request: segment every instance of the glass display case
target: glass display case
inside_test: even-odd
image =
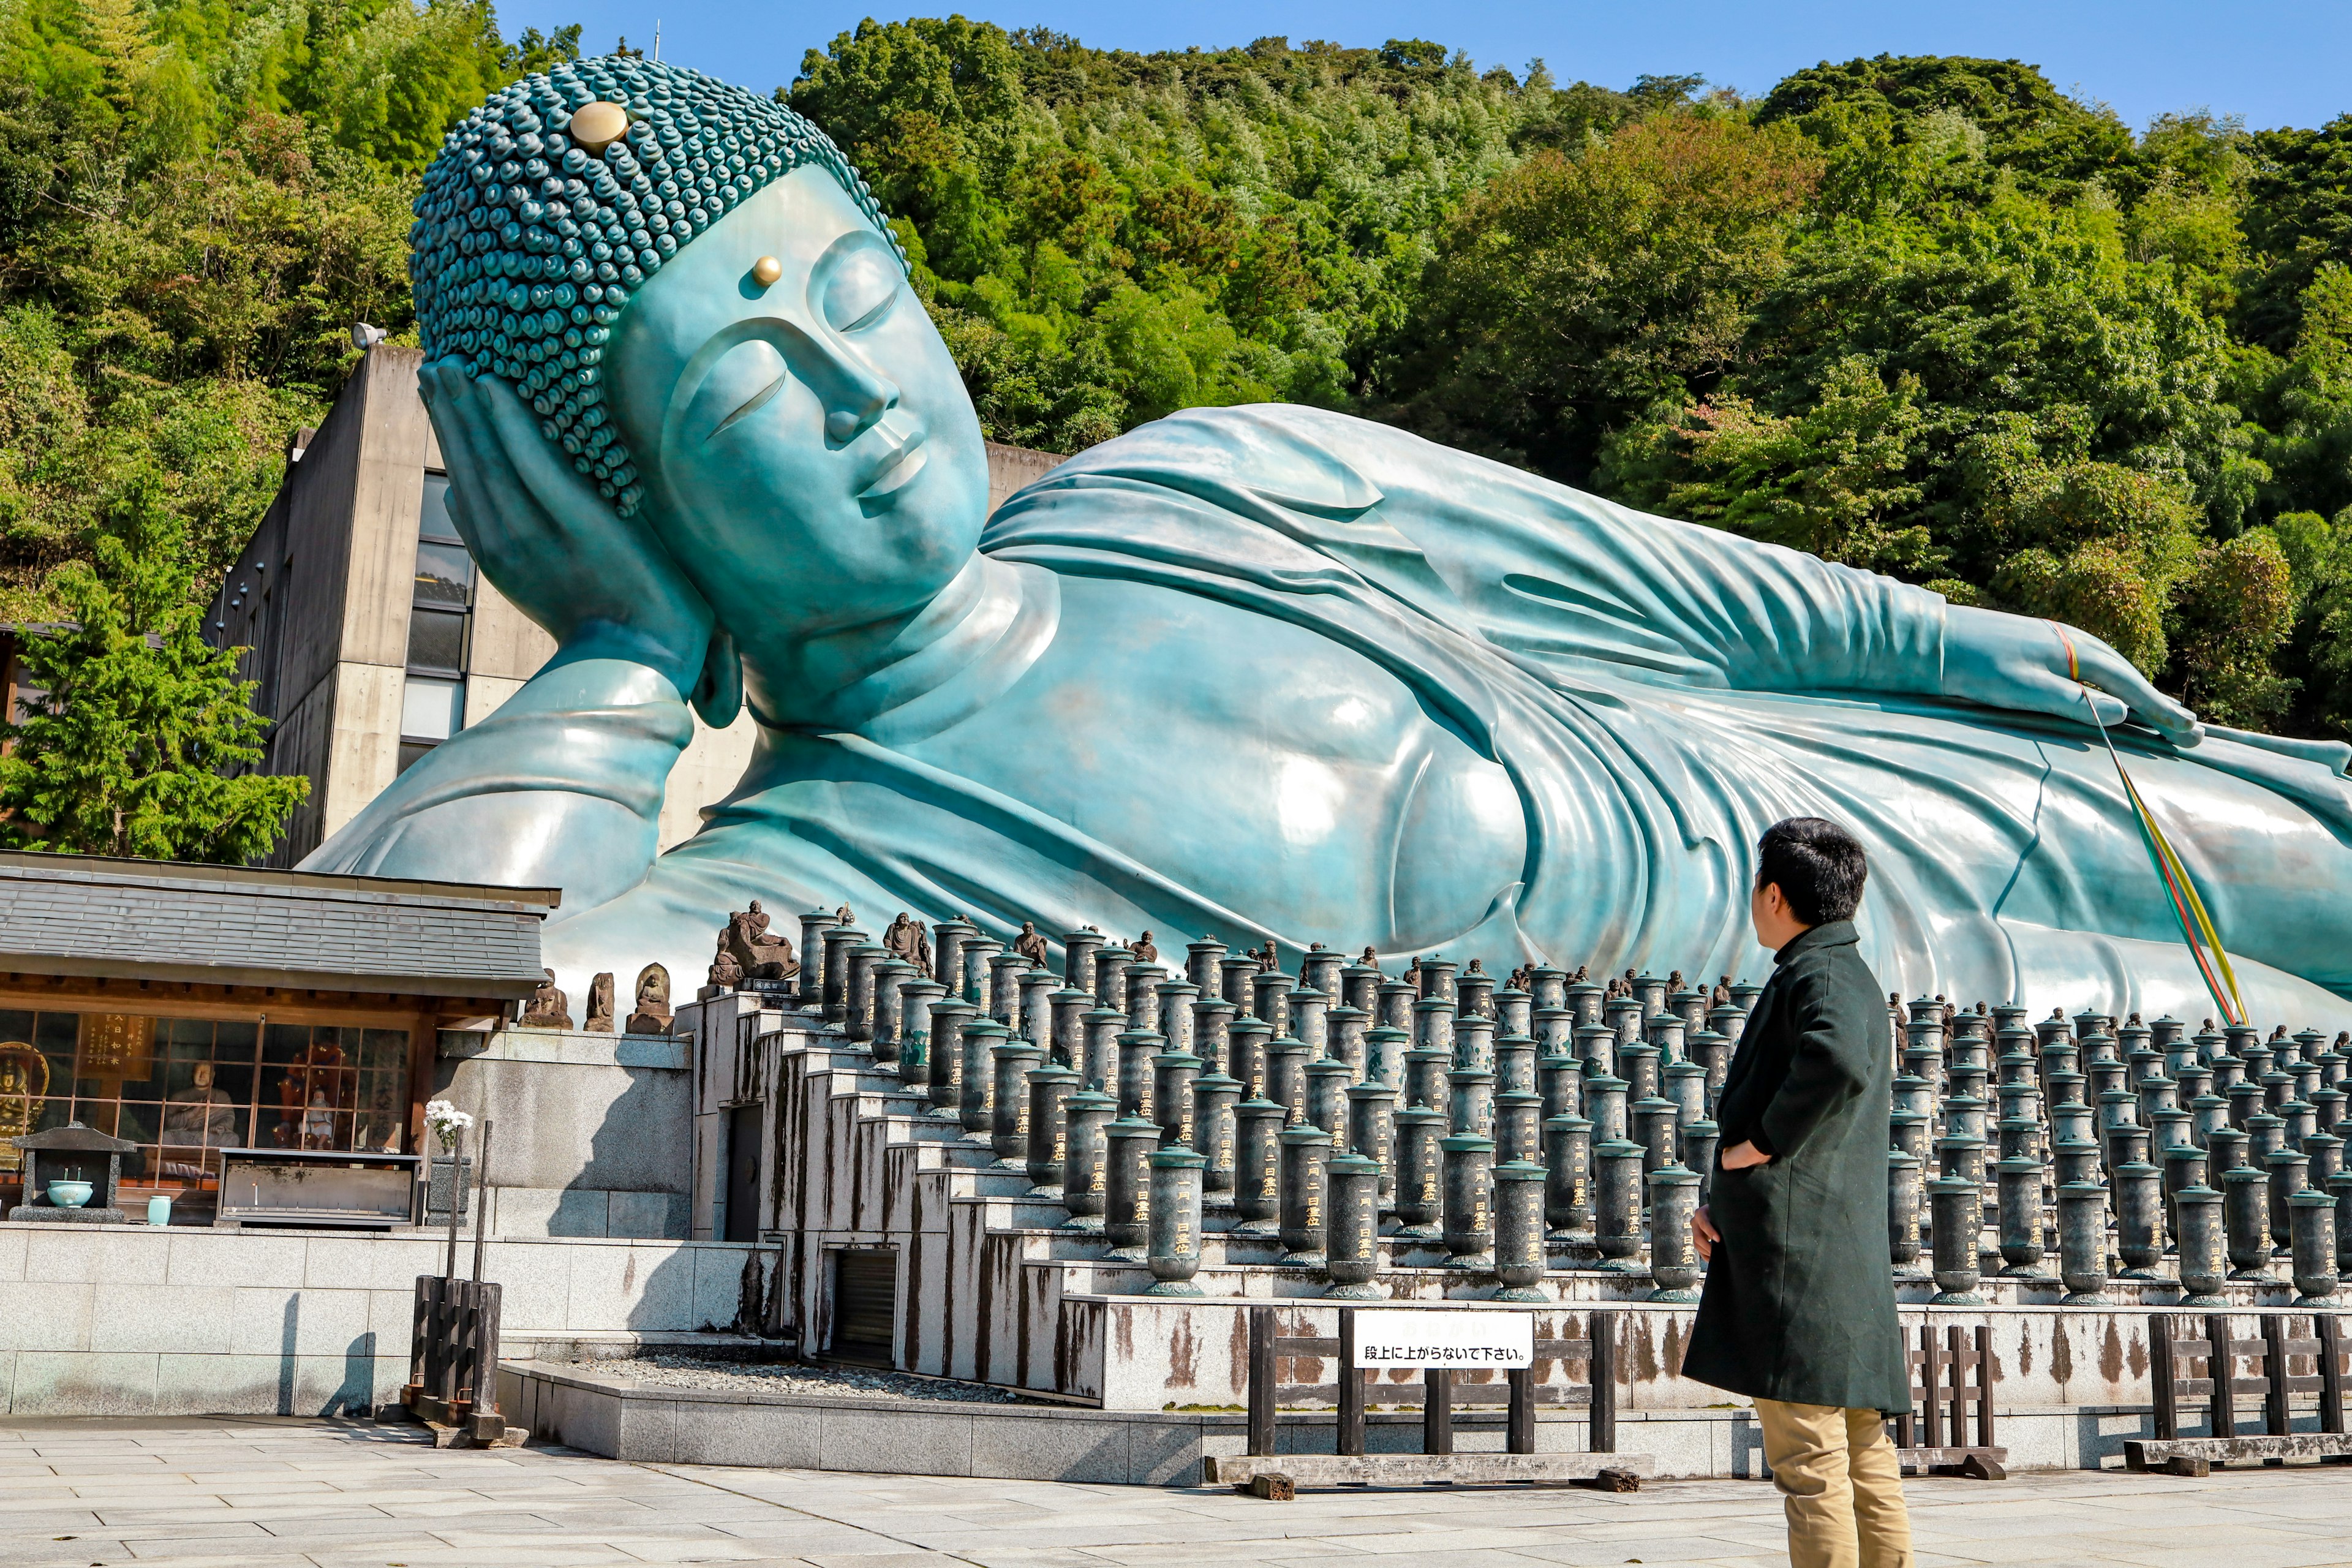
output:
[[[138,1145],[139,1153],[125,1158],[125,1175],[138,1184],[192,1193],[217,1188],[223,1152],[236,1149],[399,1154],[405,1150],[412,1119],[412,1032],[404,1027],[179,1017],[149,1013],[0,1009],[0,1184],[19,1180],[20,1160],[8,1137],[80,1123]]]

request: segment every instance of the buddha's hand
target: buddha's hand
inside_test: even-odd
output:
[[[475,377],[458,359],[444,359],[424,366],[419,382],[451,479],[449,510],[478,565],[499,591],[557,639],[559,662],[605,657],[646,665],[669,679],[682,694],[694,689],[714,628],[712,612],[659,542],[639,523],[622,518],[541,431],[535,416],[509,386],[492,377]]]
[[[2080,629],[2031,617],[1956,605],[1947,608],[1943,694],[1991,707],[2050,714],[2088,723],[2094,705],[2100,723],[2113,725],[2130,716],[2185,747],[2198,744],[2205,731],[2193,712],[2158,691],[2128,660],[2105,642]]]

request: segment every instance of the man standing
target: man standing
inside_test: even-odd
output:
[[[1909,1386],[1895,1314],[1885,1226],[1893,1048],[1883,990],[1859,954],[1853,923],[1868,871],[1861,844],[1836,824],[1809,816],[1779,822],[1762,836],[1750,913],[1759,942],[1774,952],[1776,969],[1753,1008],[1718,1101],[1721,1145],[1708,1204],[1693,1220],[1698,1250],[1710,1265],[1682,1374],[1755,1398],[1766,1458],[1785,1500],[1792,1568],[1911,1568],[1914,1559],[1896,1456],[1885,1430],[1884,1415],[1909,1410]]]

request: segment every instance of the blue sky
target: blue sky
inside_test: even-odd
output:
[[[971,0],[961,5],[879,6],[852,0],[504,0],[498,9],[507,33],[581,21],[589,52],[609,51],[617,34],[647,45],[660,17],[664,57],[761,90],[792,79],[802,53],[870,15],[885,20],[957,10],[1013,26],[1045,25],[1098,47],[1147,49],[1241,44],[1268,33],[1374,47],[1391,36],[1426,37],[1467,52],[1483,67],[1545,58],[1557,77],[1622,87],[1641,74],[1703,73],[1710,81],[1758,93],[1795,68],[1885,52],[1959,54],[2020,58],[2041,66],[2060,89],[2109,103],[2136,129],[2161,111],[2200,107],[2242,115],[2249,126],[2317,125],[2352,108],[2352,4],[2158,0],[1904,4],[1899,0],[1615,0],[1609,4],[1407,4],[1393,0],[1196,0],[1190,4],[1074,4],[1067,0]]]

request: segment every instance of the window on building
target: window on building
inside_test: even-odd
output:
[[[413,607],[407,657],[410,670],[461,676],[463,671],[467,616],[463,610],[451,611],[431,608],[420,604]]]
[[[412,673],[406,680],[404,691],[402,732],[404,737],[430,744],[451,738],[462,726],[463,680],[441,679]]]
[[[448,514],[446,474],[425,473],[406,664],[398,767],[402,772],[462,728],[474,571],[471,560]]]
[[[404,1152],[410,1106],[407,1029],[178,1018],[135,1014],[0,1009],[0,1182],[21,1170],[21,1154],[7,1139],[77,1121],[141,1145],[139,1182],[193,1185],[217,1181],[220,1150],[243,1147]]]
[[[460,537],[450,517],[447,505],[449,481],[446,473],[428,470],[424,476],[422,504],[420,517],[420,537],[457,542]]]

